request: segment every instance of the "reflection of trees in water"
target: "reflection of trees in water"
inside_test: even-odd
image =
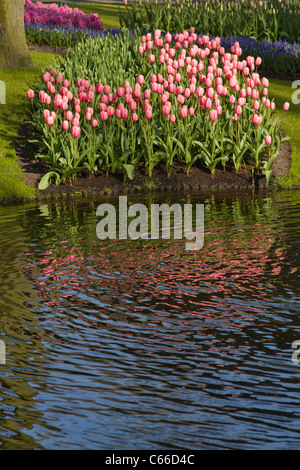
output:
[[[47,424],[43,419],[43,414],[36,410],[35,403],[39,388],[47,389],[46,381],[42,374],[46,374],[45,369],[41,367],[41,358],[47,356],[43,344],[40,340],[42,330],[39,317],[32,310],[32,305],[39,306],[38,297],[34,284],[23,274],[31,241],[22,227],[22,220],[26,213],[25,207],[14,207],[14,211],[9,207],[0,207],[0,335],[0,339],[5,342],[6,350],[6,365],[1,365],[0,386],[0,449],[30,449],[42,447],[25,431],[31,429],[34,423],[47,428]]]

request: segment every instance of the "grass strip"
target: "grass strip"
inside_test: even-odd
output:
[[[15,141],[19,134],[21,126],[30,112],[30,104],[26,93],[29,88],[29,84],[36,84],[40,76],[41,67],[48,66],[52,61],[54,54],[40,53],[32,52],[31,54],[35,67],[27,70],[0,71],[0,80],[5,83],[6,94],[6,104],[0,104],[0,199],[23,198],[30,198],[34,196],[35,192],[34,188],[27,186],[25,183],[23,174],[17,162],[15,147]]]

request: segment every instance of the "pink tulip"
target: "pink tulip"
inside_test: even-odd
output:
[[[101,111],[100,113],[100,117],[102,121],[106,121],[108,119],[108,115],[107,111]]]
[[[80,134],[81,130],[78,126],[73,126],[71,130],[71,134],[73,138],[78,138]]]
[[[119,97],[123,97],[125,92],[124,88],[122,87],[118,87],[116,90],[116,95]]]
[[[43,116],[46,121],[48,119],[50,115],[50,111],[47,109],[46,108],[43,112]]]
[[[253,109],[257,111],[259,110],[260,106],[260,104],[258,100],[255,100],[253,103]]]
[[[46,72],[45,74],[44,72],[43,79],[44,83],[47,83],[50,79],[50,73]]]
[[[50,126],[53,125],[54,121],[54,118],[51,116],[50,116],[46,119],[46,123]]]
[[[115,108],[112,106],[108,106],[106,112],[107,110],[108,116],[113,116],[115,112]]]
[[[65,79],[63,82],[63,87],[68,88],[69,88],[69,80]]]
[[[171,43],[172,41],[172,36],[168,31],[165,36],[165,40],[167,43]]]
[[[49,73],[50,71],[50,73],[53,77],[55,75],[55,71],[56,72],[54,67],[51,67]]]
[[[147,108],[145,111],[145,115],[146,119],[150,120],[152,117],[152,110],[151,110]]]
[[[73,118],[73,113],[71,111],[67,111],[65,115],[67,121],[71,121]]]
[[[213,109],[214,110],[210,110],[209,114],[209,118],[211,121],[215,121],[217,119],[218,115],[217,110]]]
[[[136,113],[132,113],[131,118],[133,122],[136,122],[138,119],[138,115]]]
[[[69,126],[69,122],[66,120],[65,119],[62,123],[62,127],[64,130],[68,130]]]
[[[187,116],[187,111],[188,113],[187,107],[183,106],[180,110],[180,115],[182,118],[186,118]]]
[[[170,117],[170,122],[173,123],[176,121],[176,116],[173,114],[171,114]]]
[[[92,127],[97,127],[98,123],[97,119],[93,119],[92,122]]]
[[[256,114],[253,114],[252,118],[252,122],[257,125],[260,125],[262,121],[262,117]]]
[[[205,109],[210,109],[212,105],[211,99],[210,98],[206,98],[204,104]]]
[[[149,57],[149,61],[150,63],[154,63],[155,61],[155,56],[152,54],[150,54]]]
[[[241,115],[242,113],[242,108],[239,104],[237,107],[236,105],[235,112],[237,115]]]
[[[103,90],[104,86],[100,83],[99,82],[96,86],[96,92],[99,94],[103,92]]]
[[[34,92],[35,91],[31,89],[27,91],[27,95],[29,99],[33,99],[35,94]]]
[[[188,111],[190,116],[194,116],[195,112],[195,109],[192,107],[190,107]]]
[[[262,86],[267,88],[268,86],[269,88],[269,83],[268,78],[267,80],[264,76],[261,81]]]
[[[288,111],[289,110],[289,106],[290,106],[289,102],[285,102],[283,105],[283,109],[284,111]]]
[[[121,115],[122,119],[127,119],[128,115],[128,110],[127,108],[123,108],[121,111]]]
[[[272,136],[268,135],[265,137],[265,141],[266,145],[270,145],[272,141],[271,137]]]
[[[74,127],[79,127],[79,120],[76,118],[75,117],[72,121],[73,128]]]

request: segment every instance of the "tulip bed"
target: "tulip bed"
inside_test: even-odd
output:
[[[300,4],[298,0],[242,0],[238,2],[234,0],[196,0],[162,0],[141,4],[140,0],[135,0],[127,2],[127,9],[125,13],[120,12],[120,21],[121,27],[151,31],[158,29],[164,31],[181,31],[193,24],[197,31],[216,36],[217,35],[225,37],[243,35],[257,40],[261,39],[275,41],[279,39],[285,39],[291,43],[295,41],[300,43]]]
[[[136,166],[145,167],[151,177],[154,166],[164,163],[169,174],[175,162],[184,165],[187,174],[193,164],[208,168],[212,175],[217,167],[225,169],[231,167],[238,173],[244,165],[250,166],[254,176],[263,173],[269,181],[273,164],[277,156],[280,144],[284,139],[281,135],[282,120],[274,116],[275,104],[268,99],[268,80],[258,75],[257,68],[262,60],[249,56],[241,61],[242,50],[236,41],[228,54],[222,46],[220,38],[211,39],[207,36],[197,36],[193,27],[179,34],[162,36],[159,29],[140,38],[125,30],[121,34],[108,38],[88,39],[72,48],[64,59],[45,73],[39,89],[28,91],[28,97],[32,100],[34,133],[33,141],[39,145],[40,150],[37,155],[49,165],[49,171],[40,181],[40,189],[46,188],[52,180],[57,184],[68,178],[74,178],[78,172],[94,173],[100,171],[107,173],[122,171],[125,177],[133,178]],[[285,102],[285,111],[290,106]]]

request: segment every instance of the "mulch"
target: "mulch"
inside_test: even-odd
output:
[[[145,169],[137,167],[133,181],[127,179],[124,185],[124,175],[120,173],[107,176],[100,172],[91,177],[85,174],[78,174],[76,179],[72,182],[67,181],[59,185],[52,184],[45,190],[37,192],[39,198],[79,197],[106,194],[116,194],[155,191],[164,192],[197,190],[195,191],[240,190],[255,188],[267,188],[265,176],[261,175],[257,178],[254,185],[250,167],[243,167],[238,174],[231,167],[226,167],[225,170],[217,168],[213,177],[208,170],[196,165],[191,168],[189,175],[187,175],[183,166],[175,163],[168,178],[165,165],[161,164],[154,168],[151,179]],[[34,158],[38,150],[26,140],[31,136],[32,129],[29,123],[24,123],[20,130],[19,136],[16,141],[16,153],[19,165],[23,171],[26,184],[37,188],[41,178],[49,169],[43,161]],[[289,173],[291,166],[291,149],[289,141],[284,141],[280,147],[279,154],[273,166],[271,179],[268,188],[274,187],[274,180],[277,176],[284,177]],[[264,71],[260,71],[261,76],[268,78],[276,78],[288,80],[295,80],[295,76],[287,73],[280,73]],[[31,49],[47,52],[53,52],[53,48],[49,46],[30,45]],[[57,48],[56,53],[65,53],[66,48]]]

